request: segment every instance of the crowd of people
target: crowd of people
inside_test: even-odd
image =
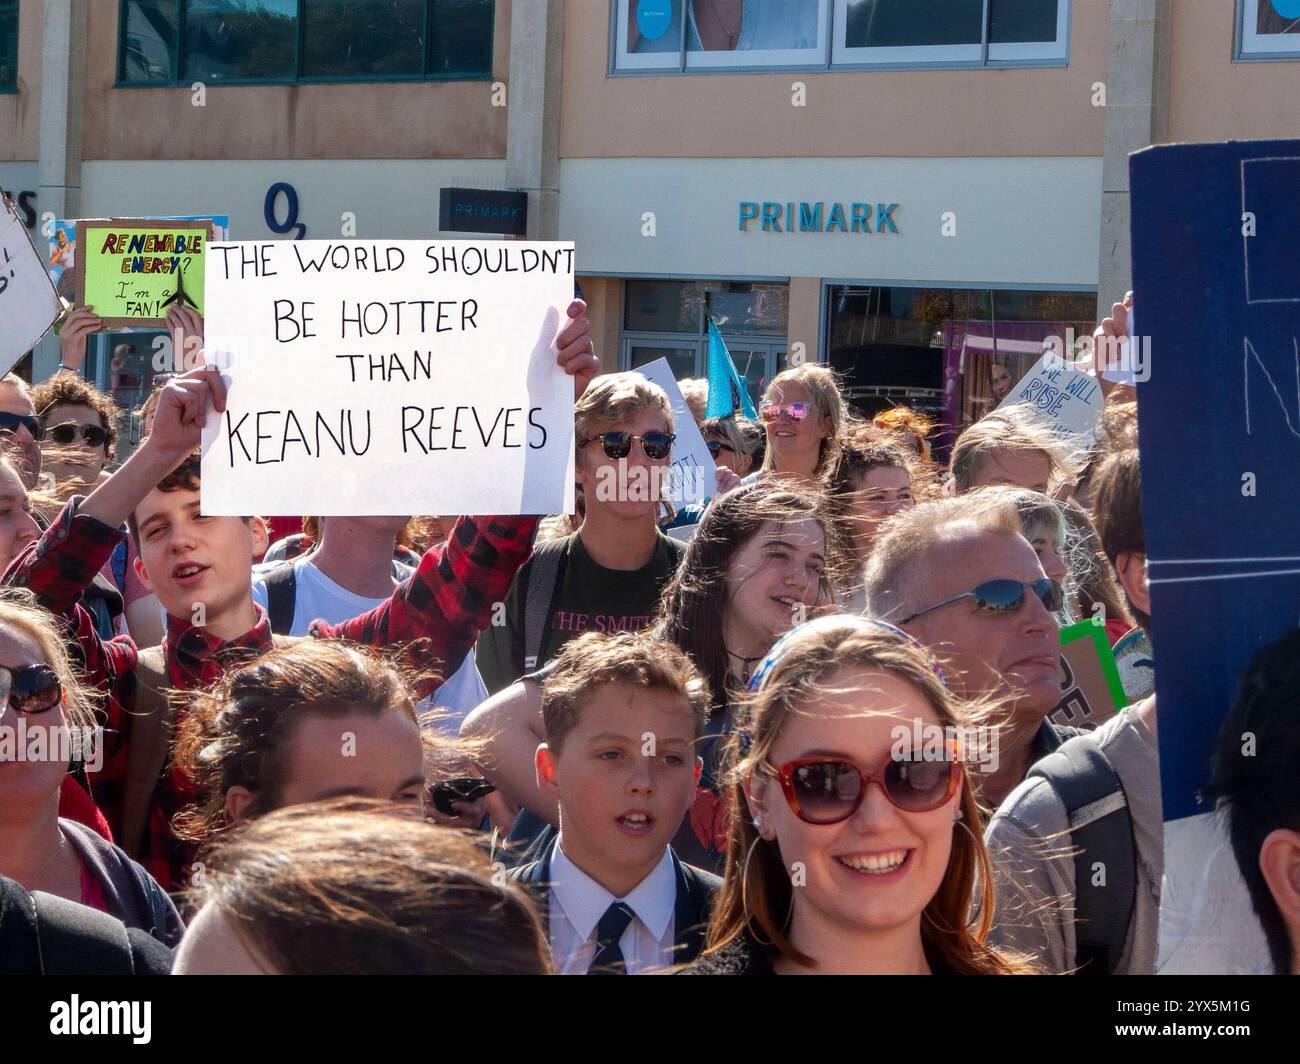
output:
[[[717,467],[708,502],[676,510],[652,493],[606,491],[614,473],[669,465],[678,426],[668,394],[637,372],[599,374],[584,303],[576,299],[556,340],[557,361],[574,380],[577,510],[572,516],[206,516],[201,507],[200,427],[226,399],[221,374],[202,365],[160,378],[140,412],[142,444],[115,464],[122,412],[79,373],[94,311],[78,307],[63,324],[60,372],[33,388],[13,374],[0,381],[0,669],[6,730],[45,741],[46,756],[0,759],[0,962],[6,969],[152,973],[906,974],[1147,973],[1155,970],[1163,839],[1151,670],[1128,678],[1128,707],[1089,730],[1062,723],[1061,627],[1092,619],[1110,644],[1138,640],[1153,661],[1134,389],[1110,384],[1096,446],[1074,455],[1022,408],[1003,406],[963,430],[945,456],[931,420],[903,406],[868,418],[851,408],[829,367],[792,365],[766,385],[757,419],[705,417],[706,381],[680,384]],[[1300,970],[1300,793],[1300,648],[1295,631],[1251,663],[1215,761],[1214,788],[1277,972]],[[181,309],[168,316],[176,351],[203,334],[199,316]],[[1262,757],[1244,757],[1234,734],[1257,733]],[[1100,860],[1110,869],[1109,887],[1088,872]]]

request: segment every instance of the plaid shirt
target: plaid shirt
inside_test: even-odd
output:
[[[400,646],[404,663],[425,678],[418,686],[422,698],[458,666],[491,616],[494,603],[503,601],[515,572],[529,555],[537,517],[461,517],[445,543],[426,553],[415,573],[397,588],[391,598],[366,614],[335,625],[312,622],[310,636],[346,639],[379,647]],[[100,639],[90,614],[76,601],[125,533],[77,511],[83,499],[71,499],[39,541],[20,554],[5,573],[5,583],[32,588],[42,605],[63,618],[69,647],[84,669],[87,679],[105,693],[105,756],[102,770],[90,776],[93,794],[115,833],[120,835],[130,718],[127,711],[134,703],[137,649],[127,636],[108,641]],[[169,680],[179,690],[194,690],[216,681],[234,658],[241,661],[272,646],[266,614],[258,606],[258,625],[237,639],[223,643],[171,616],[164,642]],[[171,766],[156,788],[141,852],[136,857],[167,890],[181,886],[194,852],[170,832],[171,818],[194,796],[192,783]]]

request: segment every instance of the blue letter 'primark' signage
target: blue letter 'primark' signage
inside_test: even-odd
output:
[[[512,235],[525,235],[527,223],[527,194],[523,192],[443,187],[441,191],[439,228],[445,232],[464,232]]]
[[[738,210],[739,230],[747,233],[750,222],[760,224],[762,232],[811,233],[899,233],[893,218],[898,203],[875,203],[860,202],[846,204],[817,202],[740,201]]]

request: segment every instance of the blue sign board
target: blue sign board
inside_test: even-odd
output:
[[[1208,811],[1196,798],[1210,777],[1213,746],[1243,670],[1254,653],[1300,623],[1300,253],[1300,140],[1154,147],[1131,156],[1133,304],[1142,334],[1149,337],[1150,379],[1137,385],[1145,536],[1150,580],[1164,819],[1168,822]]]

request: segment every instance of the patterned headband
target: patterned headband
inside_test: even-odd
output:
[[[751,695],[761,691],[779,662],[784,658],[796,641],[806,633],[848,627],[877,629],[898,637],[920,652],[942,685],[947,688],[948,684],[937,660],[930,650],[908,633],[892,624],[857,614],[831,614],[807,621],[792,628],[777,640],[755,669],[746,685],[746,689]],[[735,728],[742,757],[747,755],[752,742],[752,728],[747,709],[742,719],[736,722]]]

